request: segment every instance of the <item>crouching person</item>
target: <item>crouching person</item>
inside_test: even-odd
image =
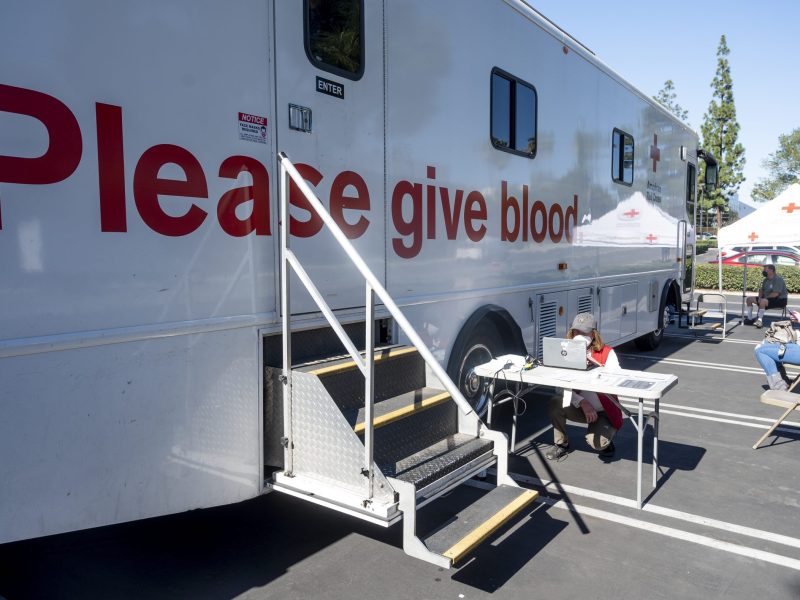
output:
[[[588,424],[586,440],[590,447],[598,451],[601,458],[612,458],[615,452],[613,438],[616,432],[623,425],[623,415],[614,398],[604,394],[599,394],[589,391],[574,391],[564,399],[559,394],[550,401],[549,414],[554,430],[554,446],[545,454],[548,460],[562,460],[571,450],[566,428],[567,420]],[[582,313],[576,316],[567,335],[568,339],[584,339],[587,343],[587,361],[596,363],[610,370],[620,369],[618,359],[613,349],[605,344],[596,328],[596,320],[591,313]]]

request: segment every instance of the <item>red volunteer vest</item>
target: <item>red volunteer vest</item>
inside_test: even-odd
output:
[[[624,418],[622,412],[615,402],[616,398],[606,394],[598,393],[597,395],[607,417],[615,429],[619,430],[622,426],[624,422]],[[610,346],[605,345],[600,351],[591,350],[591,354],[592,358],[604,366],[611,350]]]

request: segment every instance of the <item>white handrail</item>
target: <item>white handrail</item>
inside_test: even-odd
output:
[[[283,381],[287,392],[284,396],[284,444],[287,449],[287,464],[291,466],[292,437],[290,420],[291,410],[290,394],[291,384],[290,304],[288,268],[295,270],[333,328],[365,375],[365,405],[367,414],[365,435],[367,458],[367,473],[370,483],[370,498],[372,485],[372,421],[374,352],[372,346],[372,336],[369,331],[374,325],[369,317],[367,321],[367,335],[366,362],[362,363],[351,341],[306,274],[289,248],[290,243],[289,226],[289,179],[293,181],[325,224],[365,280],[367,287],[367,318],[373,313],[372,293],[377,296],[455,402],[464,416],[471,415],[477,434],[481,424],[470,405],[413,328],[381,283],[376,277],[286,155],[281,151],[278,156],[280,164],[281,238],[281,265],[283,334]]]

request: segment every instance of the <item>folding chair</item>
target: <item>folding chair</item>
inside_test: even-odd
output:
[[[765,404],[781,407],[787,409],[758,440],[753,446],[753,449],[757,449],[760,444],[790,415],[794,410],[800,410],[800,394],[797,394],[792,391],[800,380],[800,376],[797,376],[787,391],[771,390],[766,391],[760,396],[760,401]]]

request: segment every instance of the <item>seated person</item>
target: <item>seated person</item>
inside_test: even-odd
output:
[[[566,420],[588,423],[586,437],[587,443],[598,452],[602,458],[609,458],[614,455],[615,447],[612,440],[617,430],[622,426],[623,418],[622,413],[614,399],[604,394],[599,394],[589,391],[572,391],[570,403],[565,407],[562,395],[554,397],[550,402],[549,413],[554,429],[554,438],[555,444],[546,454],[547,460],[560,460],[568,454],[570,447],[566,427]],[[568,339],[584,339],[587,343],[587,361],[615,370],[620,368],[618,359],[613,349],[604,344],[596,327],[596,320],[591,313],[581,313],[576,316],[567,335]]]
[[[748,307],[748,320],[757,327],[761,328],[763,324],[762,320],[766,309],[783,308],[787,306],[788,292],[784,279],[776,274],[776,270],[774,265],[769,264],[764,267],[762,274],[764,277],[758,296],[751,296],[746,299],[746,303]],[[756,303],[758,306],[757,319],[753,322],[753,307]]]
[[[784,391],[788,389],[788,383],[784,364],[800,365],[800,345],[793,342],[785,343],[765,341],[756,346],[754,352],[756,359],[766,374],[768,384],[770,389]],[[791,320],[797,320],[794,312]]]

